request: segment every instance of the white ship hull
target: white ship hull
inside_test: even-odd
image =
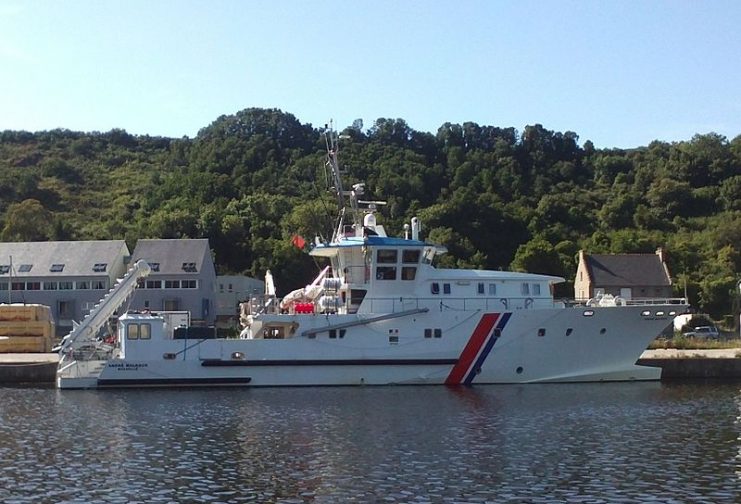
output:
[[[151,386],[299,386],[316,385],[465,384],[647,380],[660,379],[660,369],[634,365],[651,340],[671,322],[666,306],[641,306],[557,308],[503,312],[433,311],[347,327],[340,338],[340,330],[315,332],[311,330],[360,322],[364,315],[266,315],[263,322],[297,323],[295,335],[282,339],[171,339],[128,342],[126,358],[101,362],[93,376],[83,370],[76,375],[73,366],[57,378],[59,388],[93,388]],[[435,337],[434,328],[440,328],[439,337]],[[670,309],[684,308],[672,304]]]

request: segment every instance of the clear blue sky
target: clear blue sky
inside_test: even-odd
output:
[[[711,130],[732,139],[741,133],[741,0],[594,0],[428,1],[399,0],[337,1],[237,0],[233,1],[103,0],[0,0],[0,129],[36,131],[57,128],[85,131],[106,131],[115,128],[152,136],[191,137],[218,117],[250,107],[275,107],[295,115],[302,122],[320,126],[332,118],[341,129],[361,117],[368,129],[378,117],[405,119],[413,129],[434,132],[446,121],[518,128],[537,122],[554,131],[576,131],[581,143],[591,139],[597,147],[635,147],[655,140],[680,141]]]

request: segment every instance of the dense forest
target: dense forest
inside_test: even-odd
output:
[[[435,134],[415,131],[402,119],[379,119],[366,131],[359,120],[342,131],[340,162],[350,183],[365,181],[369,197],[388,201],[378,217],[390,234],[401,235],[402,225],[415,215],[422,219],[424,239],[447,246],[449,254],[441,258],[440,265],[522,270],[559,275],[573,281],[579,248],[592,253],[652,253],[659,246],[666,249],[677,295],[688,292],[692,304],[718,318],[730,313],[741,259],[741,135],[731,140],[710,132],[676,143],[655,142],[637,149],[596,149],[589,140],[580,145],[576,132],[553,132],[536,123],[521,130],[474,124],[443,124]],[[219,273],[242,273],[259,277],[270,267],[281,293],[305,284],[317,271],[311,258],[291,245],[291,236],[326,236],[336,214],[336,201],[328,189],[323,131],[277,109],[248,109],[219,118],[192,138],[178,139],[132,135],[123,130],[87,133],[59,130],[41,132],[5,131],[0,134],[0,238],[4,241],[125,239],[132,250],[138,238],[209,237]],[[557,295],[574,296],[568,283]]]

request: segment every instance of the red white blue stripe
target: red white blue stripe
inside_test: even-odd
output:
[[[511,316],[511,313],[488,313],[483,315],[457,361],[446,380],[445,384],[452,385],[462,384],[470,385],[480,370]]]

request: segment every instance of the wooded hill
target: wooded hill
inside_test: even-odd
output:
[[[359,123],[342,131],[340,162],[350,183],[366,181],[368,197],[388,201],[378,218],[390,234],[402,235],[402,225],[416,215],[423,223],[423,238],[449,247],[439,265],[494,269],[507,268],[559,275],[573,281],[579,248],[592,253],[653,253],[657,247],[665,248],[678,296],[686,287],[693,305],[717,317],[730,312],[741,259],[741,135],[731,140],[710,132],[679,143],[655,142],[635,150],[595,149],[590,140],[579,146],[577,133],[551,131],[538,124],[518,130],[470,123],[442,125],[436,134],[412,130],[403,119],[380,119],[366,132]],[[248,109],[219,118],[192,138],[177,139],[131,135],[122,130],[87,133],[59,130],[41,132],[5,131],[0,134],[0,216],[3,241],[98,239],[125,239],[132,250],[138,238],[206,237],[210,240],[219,272],[261,276],[270,267],[281,293],[308,283],[317,271],[312,259],[290,244],[295,233],[311,239],[318,234],[328,237],[336,212],[336,201],[328,189],[323,130],[299,122],[293,115],[273,109]],[[574,296],[570,285],[556,295]]]

